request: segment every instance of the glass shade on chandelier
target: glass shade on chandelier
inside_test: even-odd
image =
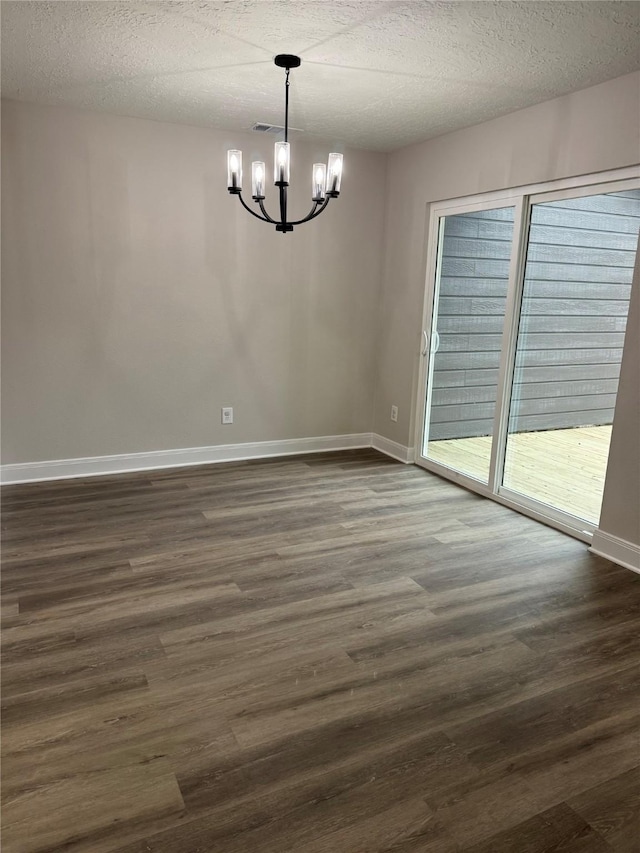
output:
[[[288,142],[276,142],[274,148],[274,180],[276,185],[288,185],[290,176],[290,146]]]
[[[252,196],[254,200],[265,199],[265,186],[266,170],[265,163],[261,161],[254,161],[252,164]]]
[[[323,202],[326,192],[326,165],[323,163],[317,163],[313,165],[312,178],[312,200],[315,202]]]
[[[227,184],[228,188],[231,193],[239,193],[242,188],[242,150],[232,150],[227,151]]]
[[[340,192],[343,162],[343,155],[339,153],[329,153],[327,164],[315,163],[312,168],[311,195],[313,206],[309,214],[302,219],[291,221],[287,219],[287,189],[290,183],[291,163],[291,152],[288,140],[288,120],[289,74],[291,69],[299,66],[302,60],[292,55],[277,55],[274,61],[276,65],[286,70],[285,91],[285,117],[284,140],[276,142],[274,148],[274,185],[279,188],[280,220],[270,217],[264,206],[267,173],[264,161],[253,161],[251,172],[251,184],[252,198],[259,208],[259,214],[247,205],[242,197],[242,151],[235,149],[227,151],[227,187],[230,194],[238,195],[241,203],[248,212],[262,221],[275,225],[277,231],[285,233],[293,230],[293,227],[315,218],[326,208],[331,198],[337,198]]]
[[[342,172],[342,167],[343,159],[342,154],[330,153],[328,158],[327,175],[327,193],[337,197],[340,191]]]

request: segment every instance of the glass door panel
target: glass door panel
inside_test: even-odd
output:
[[[503,207],[441,217],[431,328],[428,344],[430,351],[422,453],[423,457],[488,484],[501,348],[514,228],[514,207]]]
[[[545,202],[532,205],[504,466],[503,485],[510,490],[595,524],[599,519],[609,445],[640,220],[640,190],[627,191]]]

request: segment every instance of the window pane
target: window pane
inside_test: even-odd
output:
[[[599,517],[623,344],[640,218],[640,190],[620,192],[533,205],[518,339],[503,483],[508,488],[596,524]]]
[[[425,457],[486,483],[488,479],[497,384],[514,224],[514,207],[446,216],[441,232],[440,258],[432,327],[429,387],[430,404],[427,413],[424,448]]]

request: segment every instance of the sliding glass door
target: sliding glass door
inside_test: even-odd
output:
[[[461,482],[482,493],[575,531],[592,529],[599,517],[640,220],[640,191],[637,179],[585,187],[574,187],[527,194],[515,192],[491,199],[433,206],[427,278],[428,290],[423,334],[418,463]]]
[[[503,482],[508,489],[595,524],[599,518],[627,316],[640,219],[640,190],[533,203],[521,305]]]
[[[430,333],[425,335],[424,344],[430,343],[429,403],[423,438],[423,452],[426,457],[488,484],[500,356],[514,227],[514,208],[509,206],[443,217],[440,226],[435,292]]]

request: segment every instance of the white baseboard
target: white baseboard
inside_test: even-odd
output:
[[[404,463],[414,463],[414,452],[413,448],[407,447],[378,434],[373,433],[371,437],[371,446],[375,449],[395,459]]]
[[[631,570],[640,574],[640,546],[618,537],[612,535],[600,530],[595,530],[593,536],[592,543],[589,549],[592,553],[605,558],[623,567]]]
[[[180,449],[27,463],[7,464],[0,467],[0,481],[4,484],[13,484],[94,476],[234,461],[372,447],[372,437],[370,433],[328,436]]]

